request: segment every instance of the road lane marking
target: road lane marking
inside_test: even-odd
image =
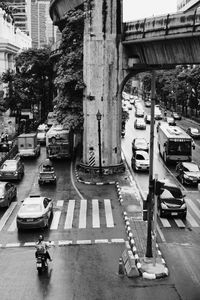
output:
[[[178,227],[183,228],[185,228],[185,225],[181,219],[175,219],[174,217],[174,220]]]
[[[15,217],[10,226],[8,229],[9,232],[11,232],[15,231],[17,227],[16,222],[16,217]]]
[[[8,219],[12,213],[17,204],[17,202],[12,202],[9,207],[4,214],[0,221],[0,232],[6,223]]]
[[[61,215],[61,211],[55,211],[53,215],[53,219],[50,227],[50,230],[56,230],[58,228],[59,220]]]
[[[195,214],[199,217],[200,215],[200,211],[197,206],[193,203],[191,199],[187,199],[187,203],[189,203],[189,205]]]
[[[163,218],[160,217],[160,220],[162,224],[164,227],[169,227],[167,228],[171,227],[171,225],[167,219]]]
[[[65,200],[58,200],[56,204],[56,206],[61,207],[63,207],[64,201]]]
[[[91,240],[77,240],[77,244],[91,244],[92,243]]]
[[[107,227],[114,227],[114,225],[112,211],[110,199],[104,199],[104,203],[105,211],[106,221]]]
[[[192,227],[199,227],[199,225],[193,217],[188,211],[187,213],[187,220],[190,224]]]
[[[64,229],[68,229],[72,228],[73,218],[74,214],[75,200],[69,200],[68,205],[67,213],[65,222],[64,227]]]
[[[99,203],[97,199],[93,199],[92,202],[92,217],[93,227],[95,228],[99,228],[100,226],[99,210]]]
[[[79,228],[86,228],[86,222],[87,206],[87,200],[81,200],[80,203],[79,221]]]

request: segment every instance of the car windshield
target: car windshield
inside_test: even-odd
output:
[[[1,169],[5,171],[10,170],[8,171],[12,171],[16,170],[16,168],[17,162],[15,161],[7,161],[2,165]]]
[[[146,141],[142,139],[141,140],[137,140],[136,139],[135,144],[137,147],[142,147],[140,146],[146,147],[147,145]]]
[[[184,166],[184,171],[185,171],[188,172],[186,171],[193,172],[198,172],[199,170],[199,169],[198,165],[194,164],[189,164]]]
[[[45,133],[45,130],[43,129],[38,129],[38,133]]]
[[[197,128],[191,128],[191,132],[194,133],[198,133],[199,132]]]
[[[149,158],[148,154],[146,153],[147,154],[143,153],[143,154],[138,153],[136,156],[136,160],[148,160]]]
[[[176,198],[181,198],[183,197],[182,193],[180,189],[175,187],[165,186],[162,193],[162,197],[163,199]]]
[[[23,213],[36,212],[34,213],[42,212],[42,206],[39,204],[23,204],[23,206],[21,208],[21,212]]]

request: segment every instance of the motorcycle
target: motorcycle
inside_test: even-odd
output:
[[[42,274],[41,273],[48,270],[48,265],[46,255],[45,253],[41,254],[43,253],[39,254],[38,253],[36,260],[36,265],[38,273],[38,274]]]
[[[125,134],[125,130],[121,132],[121,137],[124,138]]]

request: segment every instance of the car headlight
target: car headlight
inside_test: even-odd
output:
[[[161,208],[163,209],[167,209],[167,205],[163,203],[161,203]]]
[[[181,207],[181,209],[186,209],[186,203],[184,203]]]

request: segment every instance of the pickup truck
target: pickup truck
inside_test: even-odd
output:
[[[18,152],[21,158],[22,157],[38,157],[40,154],[40,145],[37,140],[37,133],[25,133],[18,136]]]

